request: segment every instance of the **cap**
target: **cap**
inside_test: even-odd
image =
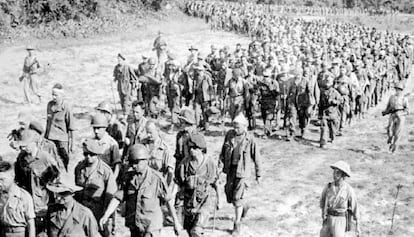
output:
[[[233,123],[239,123],[237,124],[247,125],[249,124],[248,121],[245,116],[241,113],[239,114],[234,118]]]
[[[342,171],[344,173],[349,177],[351,176],[351,172],[350,167],[346,162],[342,161],[339,161],[335,163],[329,166],[334,169],[338,169]]]
[[[100,113],[96,114],[92,117],[91,126],[95,128],[106,127],[104,128],[108,127],[108,121],[106,117],[102,114],[98,114]]]
[[[96,155],[99,155],[103,154],[103,149],[96,140],[92,139],[86,139],[82,144],[85,151],[92,153]]]
[[[112,111],[110,103],[106,101],[102,101],[104,102],[99,103],[97,107],[94,109],[106,112],[112,114]]]
[[[207,147],[205,139],[203,135],[199,133],[190,133],[189,138],[189,142],[193,143],[196,146],[201,149],[206,149]]]
[[[189,124],[193,124],[192,125],[196,124],[195,115],[194,111],[187,108],[185,108],[181,110],[179,115],[178,118],[184,121]]]
[[[147,148],[142,144],[136,144],[129,148],[129,154],[128,159],[131,160],[146,160],[150,158],[150,154]]]
[[[54,193],[63,193],[67,192],[74,193],[83,189],[82,187],[76,185],[73,177],[67,174],[62,174],[52,183],[47,184],[47,189]]]
[[[36,132],[40,135],[44,133],[44,129],[42,125],[39,122],[35,121],[31,121],[29,125],[29,129],[30,129]]]

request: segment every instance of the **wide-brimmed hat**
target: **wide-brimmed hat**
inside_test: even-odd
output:
[[[404,90],[405,86],[403,82],[397,82],[394,87],[395,89]]]
[[[67,174],[61,174],[55,181],[46,185],[46,188],[52,192],[55,193],[63,193],[67,192],[74,193],[83,189],[82,187],[76,185],[73,177]]]
[[[185,108],[180,111],[178,118],[184,121],[189,124],[193,124],[192,125],[196,124],[195,115],[194,111],[188,108]]]
[[[104,102],[99,103],[97,107],[94,109],[106,112],[112,114],[112,111],[110,103],[107,101],[102,101]]]
[[[336,169],[340,170],[346,175],[349,177],[351,176],[351,172],[350,167],[346,162],[342,161],[339,161],[329,166],[333,169]]]

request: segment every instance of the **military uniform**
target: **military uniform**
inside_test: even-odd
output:
[[[96,139],[96,140],[102,149],[104,153],[99,155],[99,158],[103,161],[113,170],[115,169],[115,166],[121,163],[121,159],[118,144],[109,134],[105,133],[105,135],[100,139]]]
[[[245,106],[246,100],[248,96],[248,89],[246,81],[242,78],[240,77],[241,75],[237,79],[233,78],[229,80],[227,86],[229,91],[228,93],[230,104],[230,109],[229,111],[231,119],[233,120],[236,115],[243,112],[245,110]]]
[[[123,188],[124,189],[119,191],[114,195],[120,202],[125,201],[126,203],[125,225],[131,230],[131,236],[141,237],[152,236],[160,236],[160,232],[163,226],[163,217],[160,205],[160,201],[167,202],[172,198],[165,181],[161,174],[151,168],[148,167],[143,174],[138,174],[134,171],[128,171],[125,177]]]
[[[75,119],[72,112],[71,107],[67,103],[63,102],[59,105],[54,102],[55,101],[50,101],[47,106],[47,122],[46,127],[45,138],[46,138],[54,142],[58,151],[59,155],[63,162],[63,163],[67,169],[70,159],[69,154],[70,154],[69,139],[69,134],[75,130]]]
[[[26,229],[29,220],[35,218],[35,213],[34,209],[33,200],[31,196],[28,192],[14,184],[12,185],[7,193],[5,192],[0,193],[0,237],[26,237]]]
[[[76,193],[75,198],[83,205],[90,209],[93,213],[96,220],[100,220],[102,217],[106,208],[110,201],[113,197],[117,190],[116,178],[113,173],[110,167],[102,160],[98,160],[95,168],[90,169],[85,161],[81,161],[75,168],[75,184],[83,188],[84,189]],[[106,228],[101,233],[105,236],[111,236],[114,231],[112,228],[114,223],[109,223],[105,226]]]
[[[146,131],[145,129],[147,121],[148,121],[147,118],[143,117],[138,121],[136,122],[129,123],[127,128],[126,137],[127,138],[129,139],[130,143],[128,147],[130,147],[135,144],[141,143],[142,140],[145,139],[146,135]],[[125,152],[129,149],[124,149],[124,154]]]
[[[197,125],[202,126],[207,129],[208,125],[208,118],[207,109],[209,108],[212,98],[211,91],[213,87],[212,80],[210,76],[208,76],[204,71],[203,74],[196,74],[196,75],[194,79],[195,86],[194,84],[195,90],[195,106]],[[201,121],[199,120],[202,119]]]
[[[137,81],[137,77],[134,71],[129,65],[123,64],[117,64],[114,69],[113,74],[115,83],[116,81],[117,83],[117,88],[122,108],[125,115],[128,115],[131,109],[131,105],[134,97],[136,94],[136,90],[135,92]]]
[[[350,79],[347,75],[342,75],[336,79],[334,87],[337,89],[340,94],[341,94],[342,98],[340,105],[338,106],[340,119],[339,124],[339,131],[342,131],[343,128],[347,119],[350,115],[350,113],[352,113],[351,109],[351,105],[353,101],[353,90],[350,83]]]
[[[35,56],[27,56],[24,60],[23,70],[23,74],[20,79],[23,83],[23,87],[24,91],[25,99],[26,102],[31,103],[31,92],[36,95],[39,99],[40,101],[41,96],[39,92],[39,79],[37,74],[39,70],[40,66],[40,64]]]
[[[280,92],[278,83],[276,81],[269,78],[264,78],[263,80],[258,83],[259,87],[260,95],[259,103],[260,103],[261,112],[261,116],[264,122],[265,126],[265,133],[270,133],[271,131],[271,124],[270,124],[273,119],[275,119],[275,112],[277,104],[277,98]]]
[[[296,77],[291,77],[287,74],[281,75],[279,74],[278,78],[278,82],[280,91],[280,98],[281,102],[280,104],[279,111],[282,111],[284,115],[284,121],[283,125],[284,129],[287,129],[287,139],[290,140],[290,137],[294,134],[296,121],[297,112],[296,107],[296,92],[297,88],[296,83]]]
[[[321,129],[320,144],[322,148],[327,142],[327,132],[329,131],[330,142],[331,140],[332,142],[335,138],[338,126],[339,120],[339,114],[338,107],[342,100],[342,97],[337,90],[332,87],[328,89],[324,89],[321,94],[320,104],[319,105],[319,117],[321,120]]]

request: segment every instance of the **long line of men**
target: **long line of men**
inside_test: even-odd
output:
[[[298,116],[300,136],[305,136],[307,127],[313,115],[318,114],[321,127],[321,147],[334,140],[354,114],[362,116],[370,106],[376,106],[394,82],[398,92],[384,112],[391,115],[393,126],[400,126],[401,112],[406,110],[408,105],[401,95],[413,58],[412,49],[407,38],[394,33],[383,33],[370,28],[341,23],[315,21],[307,22],[296,19],[256,13],[263,22],[252,31],[244,31],[254,38],[246,49],[240,43],[232,53],[229,47],[219,49],[213,45],[205,58],[194,45],[189,48],[190,54],[183,67],[167,47],[167,43],[161,32],[154,42],[157,58],[143,58],[143,62],[136,68],[127,64],[124,56],[119,53],[114,75],[124,115],[118,119],[109,102],[104,101],[98,105],[91,121],[94,135],[82,142],[83,157],[72,172],[69,165],[73,159],[75,120],[70,106],[64,98],[65,91],[61,83],[52,87],[52,100],[48,103],[46,129],[25,113],[19,116],[20,128],[11,133],[12,146],[20,151],[15,164],[4,161],[0,162],[1,191],[0,209],[4,215],[0,218],[1,236],[70,236],[113,236],[115,232],[115,212],[119,203],[126,202],[125,220],[132,236],[160,236],[164,218],[173,223],[176,233],[183,234],[183,229],[192,236],[201,236],[212,212],[220,203],[217,181],[220,168],[226,175],[225,193],[227,201],[235,206],[234,235],[240,234],[242,220],[249,210],[246,189],[251,167],[255,167],[256,180],[260,183],[261,175],[260,155],[257,150],[254,136],[246,130],[256,128],[256,112],[259,106],[264,125],[264,138],[270,137],[274,129],[285,128],[288,141],[294,135]],[[227,111],[235,128],[227,131],[219,160],[207,156],[207,147],[204,137],[198,130],[208,129],[209,117],[218,114],[224,120]],[[350,176],[350,168],[346,163],[333,164],[335,183],[326,187],[321,202],[324,220],[330,216],[342,216],[342,212],[333,209],[330,197],[334,196],[330,190],[341,184],[343,179]],[[163,139],[157,120],[165,111],[171,114],[171,132],[177,131],[175,154],[171,154]],[[391,150],[395,151],[399,133],[390,132]],[[240,33],[243,26],[242,22],[233,22],[229,28]],[[248,10],[235,8],[239,16],[249,18]],[[227,5],[216,4],[215,9],[224,12]],[[353,216],[357,219],[357,203],[353,201]],[[354,196],[352,189],[346,185],[348,192]],[[231,22],[231,15],[224,19]]]

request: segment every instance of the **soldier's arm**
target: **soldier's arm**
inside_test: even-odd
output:
[[[256,142],[253,140],[252,140],[250,148],[251,150],[251,158],[253,159],[255,166],[256,179],[259,179],[261,176],[261,164],[260,153],[258,152]]]
[[[24,203],[25,217],[27,223],[26,232],[28,237],[34,237],[36,236],[35,225],[35,214],[33,200],[32,198],[28,193],[27,198]]]

